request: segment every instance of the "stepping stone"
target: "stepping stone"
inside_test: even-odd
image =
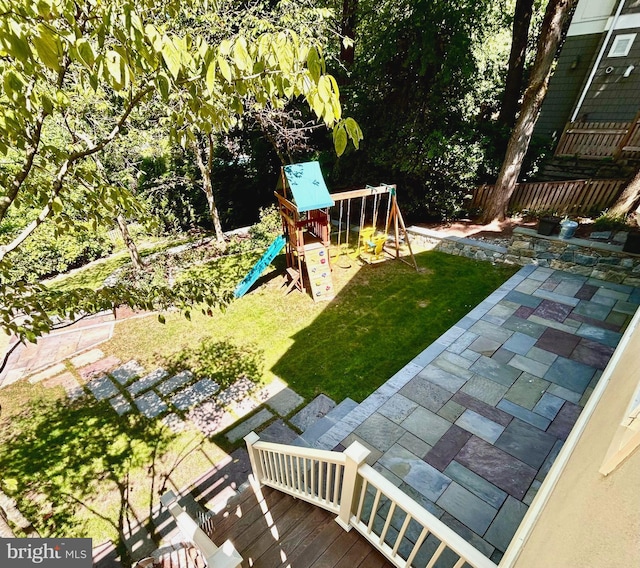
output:
[[[191,409],[187,415],[187,417],[205,436],[210,437],[215,435],[232,425],[237,419],[230,413],[213,401],[209,400],[196,407]]]
[[[248,379],[243,377],[225,389],[219,392],[216,398],[216,402],[222,406],[228,406],[241,401],[244,399],[248,398],[251,392],[255,387],[255,383]]]
[[[78,373],[83,379],[88,380],[96,376],[102,375],[120,363],[120,360],[116,357],[110,356],[99,360],[84,367],[78,369]]]
[[[165,396],[174,392],[186,384],[193,380],[194,376],[190,371],[186,370],[179,373],[173,377],[164,381],[155,388],[160,394]]]
[[[101,350],[96,348],[88,351],[70,359],[72,365],[77,368],[84,367],[88,365],[96,362],[104,358],[104,354]]]
[[[110,399],[109,398],[109,402],[114,409],[118,415],[122,415],[131,411],[132,410],[132,406],[129,401],[125,398],[123,394],[118,394],[118,395]]]
[[[257,399],[261,402],[266,402],[280,392],[287,388],[287,383],[276,377],[268,384],[260,389],[255,395],[256,399]]]
[[[35,384],[41,381],[49,379],[58,375],[62,373],[67,369],[64,363],[59,363],[32,375],[29,379],[29,384]]]
[[[101,375],[103,376],[96,377],[90,380],[87,384],[87,386],[91,391],[97,400],[103,400],[112,397],[120,393],[118,389],[107,375]]]
[[[285,416],[287,415],[298,407],[304,402],[304,398],[288,387],[284,388],[267,399],[266,404],[280,416]]]
[[[324,394],[320,394],[301,410],[291,418],[290,422],[301,431],[305,431],[309,426],[324,416],[336,406],[336,403]]]
[[[141,414],[150,419],[154,418],[167,411],[168,408],[165,402],[159,397],[157,393],[150,391],[138,397],[134,401]]]
[[[165,369],[159,368],[151,373],[137,380],[127,388],[131,395],[134,396],[141,392],[147,390],[168,376],[168,372]]]
[[[239,425],[231,430],[226,434],[226,438],[231,442],[235,442],[243,438],[252,431],[254,431],[273,417],[273,415],[268,409],[261,409],[259,412],[243,422]]]
[[[208,378],[203,378],[194,384],[186,388],[174,395],[171,399],[171,403],[179,410],[183,411],[202,402],[211,397],[219,390],[219,385],[210,379]]]
[[[144,369],[136,360],[132,360],[110,372],[110,375],[121,384],[124,385],[144,373]]]
[[[48,388],[61,387],[65,389],[67,395],[70,400],[76,400],[84,395],[84,391],[82,387],[71,372],[67,372],[54,378],[48,379],[44,381],[43,385]]]

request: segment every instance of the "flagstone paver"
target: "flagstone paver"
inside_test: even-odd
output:
[[[150,391],[134,399],[134,402],[141,414],[148,418],[154,418],[167,411],[168,408],[165,402],[159,397],[157,393]]]
[[[107,375],[101,375],[90,380],[87,384],[87,386],[91,391],[97,400],[103,400],[112,397],[119,393],[118,389]]]
[[[47,379],[42,383],[48,388],[57,387],[63,387],[68,398],[73,401],[78,399],[85,394],[83,389],[73,374],[68,371],[53,378]]]
[[[291,418],[290,422],[301,431],[305,431],[308,427],[319,419],[323,417],[335,407],[336,403],[324,394],[321,394],[314,399],[311,403],[307,405],[299,412]]]
[[[413,360],[401,383],[390,380],[315,443],[327,449],[359,439],[378,453],[367,459],[402,489],[411,493],[426,507],[438,511],[443,521],[495,560],[499,560],[580,413],[640,301],[640,290],[532,265],[527,266],[463,318],[458,324]]]
[[[166,380],[159,384],[155,389],[162,395],[168,395],[174,392],[194,379],[194,375],[189,371],[185,370]]]
[[[143,374],[145,370],[136,360],[132,360],[117,368],[110,372],[111,376],[123,386],[135,378]]]
[[[273,414],[267,409],[263,409],[228,432],[226,434],[227,439],[232,442],[234,442],[242,438],[272,418]]]
[[[286,416],[300,406],[304,402],[303,398],[290,388],[286,387],[269,398],[265,403],[280,416]]]
[[[130,412],[132,410],[132,406],[128,399],[122,394],[119,394],[114,397],[109,399],[109,402],[116,412],[120,415]]]
[[[115,356],[109,356],[82,367],[78,369],[78,373],[83,379],[88,380],[93,377],[101,375],[107,372],[116,366],[120,364],[121,361]]]
[[[88,351],[70,359],[70,363],[76,368],[80,368],[85,366],[96,362],[104,358],[104,353],[99,349],[95,348]]]
[[[134,396],[150,388],[168,376],[168,373],[165,369],[159,368],[151,373],[139,379],[138,379],[127,388],[131,395]]]
[[[211,397],[219,391],[219,385],[208,378],[204,378],[191,385],[173,395],[170,400],[173,405],[179,410],[183,411],[202,402]]]

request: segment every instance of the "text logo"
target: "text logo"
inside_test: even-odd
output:
[[[31,568],[35,567],[48,568],[92,568],[92,540],[88,538],[72,538],[68,539],[46,538],[9,538],[0,540],[0,566],[8,568]]]

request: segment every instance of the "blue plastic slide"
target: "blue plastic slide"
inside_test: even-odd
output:
[[[238,285],[235,290],[235,298],[240,298],[247,292],[285,245],[286,241],[284,235],[279,235],[271,244],[261,258],[256,263],[242,281]]]

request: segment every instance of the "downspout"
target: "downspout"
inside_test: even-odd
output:
[[[597,69],[603,57],[620,15],[625,2],[625,0],[620,0],[619,4],[610,27],[604,40],[595,62],[592,68],[584,88],[578,101],[575,110],[571,117],[570,122],[574,122],[576,119],[583,103],[594,79]]]

